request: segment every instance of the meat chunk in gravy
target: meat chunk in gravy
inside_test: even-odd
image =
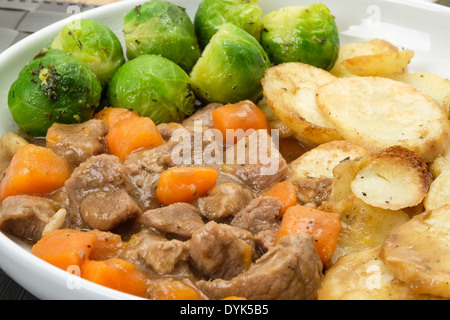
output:
[[[156,188],[161,173],[168,168],[174,166],[174,165],[171,159],[171,152],[176,144],[170,141],[155,148],[139,150],[130,154],[126,159],[124,163],[125,170],[134,188],[134,198],[137,199],[140,208],[144,211],[151,209],[156,208],[161,206],[156,196]]]
[[[211,103],[197,111],[191,116],[183,121],[182,125],[187,128],[193,127],[196,123],[200,124],[204,128],[212,128],[214,127],[214,123],[213,119],[212,112],[223,105],[224,104],[215,103]]]
[[[133,235],[119,256],[137,265],[145,265],[158,274],[178,276],[179,277],[194,277],[189,267],[189,241],[182,241],[174,239],[170,240],[158,233],[149,229],[144,229]]]
[[[253,235],[257,244],[264,252],[268,250],[268,248],[274,245],[277,232],[280,226],[279,217],[282,207],[282,203],[277,198],[273,197],[261,196],[249,202],[251,203],[238,213],[233,219],[230,224],[233,226],[250,231]]]
[[[247,206],[254,197],[252,192],[248,188],[235,183],[221,183],[212,188],[208,195],[198,199],[198,206],[203,216],[209,220],[221,220],[234,215]]]
[[[258,130],[248,136],[241,139],[233,146],[227,149],[225,153],[225,162],[221,169],[224,172],[233,175],[256,192],[264,190],[268,188],[277,182],[282,181],[286,178],[288,171],[288,166],[285,160],[278,150],[271,137],[263,130]]]
[[[150,210],[143,213],[141,220],[144,225],[151,227],[165,234],[170,234],[187,239],[191,237],[193,232],[202,227],[203,227],[204,223],[200,215],[200,212],[198,208],[188,203],[175,203],[167,206]]]
[[[205,277],[215,278],[230,279],[248,269],[252,262],[254,247],[252,236],[250,232],[225,224],[221,224],[211,221],[202,228],[194,232],[190,241],[190,256],[196,269],[200,271]]]
[[[55,123],[48,130],[46,138],[46,145],[50,148],[57,154],[63,157],[75,168],[93,155],[99,155],[104,153],[108,153],[108,149],[106,141],[106,136],[109,130],[108,125],[102,120],[96,119],[92,119],[80,124],[63,124]]]
[[[309,300],[316,299],[317,294],[322,278],[322,264],[314,244],[312,236],[308,234],[302,234],[282,237],[279,242],[260,258],[246,271],[229,280],[217,279],[211,281],[201,280],[196,282],[196,286],[212,299],[221,299],[231,296],[238,296],[245,297],[250,300]]]
[[[18,195],[16,196],[9,196],[2,202],[2,206],[0,210],[0,228],[8,231],[17,236],[25,238],[34,241],[39,240],[42,236],[44,229],[58,210],[61,209],[61,204],[53,200],[41,197],[28,195]]]
[[[71,177],[65,183],[69,200],[69,213],[73,228],[85,228],[98,229],[104,231],[109,231],[113,229],[123,222],[131,218],[136,217],[141,214],[141,210],[132,197],[133,191],[133,186],[128,176],[125,172],[123,165],[117,157],[105,154],[103,155],[93,156],[88,160],[75,169]]]

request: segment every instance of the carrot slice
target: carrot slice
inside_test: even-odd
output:
[[[164,143],[164,141],[154,122],[149,117],[130,117],[111,127],[107,137],[107,142],[110,153],[117,156],[122,161],[124,161],[127,155],[136,150],[147,147],[150,148],[158,146]]]
[[[69,163],[63,158],[57,155],[52,149],[38,146],[33,144],[28,144],[21,147],[13,157],[5,173],[0,185],[0,200],[4,200],[8,196],[20,194],[48,194],[62,187],[71,174],[71,168]]]
[[[312,235],[319,255],[324,265],[326,266],[331,258],[336,247],[338,238],[341,228],[340,218],[338,214],[323,211],[300,205],[296,205],[288,208],[283,216],[281,224],[276,237],[276,243],[282,236],[303,233],[307,233]]]
[[[45,261],[57,267],[66,271],[71,267],[75,266],[81,269],[84,263],[88,260],[94,244],[97,238],[95,234],[78,230],[68,229],[59,229],[45,234],[31,249],[31,253]]]
[[[288,208],[294,205],[298,204],[297,197],[296,188],[290,181],[287,180],[275,183],[274,185],[261,194],[264,196],[270,196],[278,198],[282,203],[282,209],[280,215],[281,218]]]
[[[166,280],[157,282],[155,286],[150,290],[149,298],[153,300],[202,300],[202,295],[198,290],[191,286],[181,281],[177,280]]]
[[[92,250],[89,256],[89,260],[106,260],[117,256],[118,251],[122,248],[124,244],[120,235],[105,231],[102,231],[95,229],[88,232],[96,236],[96,240],[93,245]]]
[[[234,296],[230,296],[226,297],[220,300],[246,300],[248,299],[244,297]]]
[[[261,130],[259,129],[268,130],[269,128],[268,121],[263,111],[256,106],[253,102],[245,100],[234,104],[228,104],[218,108],[212,112],[214,127],[222,133],[224,143],[231,145],[237,142],[238,139],[249,135],[256,130]],[[227,136],[227,130],[231,130],[232,134]],[[238,134],[237,130],[242,130],[242,135]]]
[[[106,122],[109,128],[111,128],[115,126],[121,122],[127,119],[135,117],[139,117],[139,114],[134,111],[122,108],[106,107],[105,107],[94,115],[95,118],[102,120]]]
[[[190,202],[197,199],[202,196],[206,195],[209,191],[216,183],[218,175],[218,171],[216,169],[208,167],[174,167],[163,172],[160,177],[156,190],[156,194],[158,199],[162,204],[167,205],[178,202]]]
[[[145,274],[138,270],[135,265],[125,260],[117,258],[111,258],[111,259],[99,261],[91,260],[84,263],[81,272],[81,277],[85,279],[104,286],[123,292],[141,297],[146,297],[148,289],[148,279]]]

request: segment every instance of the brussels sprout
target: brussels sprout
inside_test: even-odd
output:
[[[63,50],[56,49],[42,50],[38,55],[23,68],[9,90],[8,103],[11,114],[17,125],[27,133],[33,136],[45,136],[48,128],[54,123],[64,123],[68,124],[84,122],[91,118],[100,101],[102,90],[100,83],[93,71],[78,59]]]
[[[125,15],[123,28],[128,59],[131,60],[142,54],[151,54],[160,55],[176,63],[184,70],[189,73],[199,57],[201,52],[198,43],[193,24],[185,10],[178,6],[169,2],[160,0],[152,0],[141,5],[130,11]]]
[[[108,98],[112,107],[132,109],[142,116],[146,116],[152,119],[155,124],[171,122],[179,122],[183,119],[185,115],[189,115],[194,111],[195,103],[195,97],[192,90],[187,73],[180,67],[172,61],[157,55],[142,55],[134,59],[125,63],[116,73],[110,83],[108,91]]]
[[[194,67],[190,76],[192,85],[197,98],[206,102],[233,103],[243,100],[251,100],[255,102],[262,96],[262,89],[261,80],[264,75],[266,69],[270,67],[270,61],[267,54],[256,39],[245,31],[238,27],[232,24],[224,24],[213,37],[205,49],[202,55]]]
[[[85,19],[74,21],[65,26],[56,37],[51,45],[52,48],[61,49],[73,55],[85,63],[95,73],[103,88],[108,84],[114,74],[125,61],[122,45],[116,35],[107,27],[100,23],[93,20]]]
[[[314,4],[306,7],[299,7],[297,6],[284,8],[270,13],[262,18],[263,30],[261,39],[261,43],[273,63],[278,64],[285,62],[301,62],[315,66],[329,71],[334,65],[338,56],[339,50],[339,39],[338,30],[334,18],[331,14],[329,9],[323,4]]]
[[[194,24],[198,39],[201,48],[205,48],[207,44],[215,33],[219,30],[220,26],[225,23],[231,23],[243,29],[260,41],[262,26],[261,20],[262,10],[257,4],[259,0],[204,0],[199,6],[194,19]]]

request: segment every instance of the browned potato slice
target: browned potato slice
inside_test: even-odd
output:
[[[351,78],[341,78],[321,86],[317,92],[317,102],[319,107],[345,139],[353,143],[363,146],[373,153],[375,153],[392,146],[399,145],[415,152],[426,162],[432,161],[446,149],[450,142],[450,122],[445,111],[436,101],[409,85],[401,82],[379,77],[355,77]]]
[[[395,278],[408,284],[418,293],[440,296],[450,299],[450,203],[438,209],[427,211],[414,217],[408,222],[393,229],[383,244],[381,250],[381,257],[384,263],[390,268],[393,273]]]
[[[355,252],[343,257],[326,272],[318,293],[318,300],[421,300],[440,299],[437,297],[428,295],[416,294],[406,283],[396,280],[393,274],[380,258],[380,246]]]
[[[446,204],[450,204],[450,167],[447,167],[446,171],[443,171],[432,183],[429,191],[427,195],[424,200],[424,206],[426,210],[432,210],[437,209],[441,207]]]
[[[395,146],[384,150],[373,156],[362,170],[360,170],[351,184],[352,192],[362,201],[372,206],[392,210],[397,210],[418,205],[426,196],[431,184],[431,178],[426,163],[413,152],[400,146]]]
[[[414,56],[414,52],[410,50],[404,50],[393,53],[386,53],[371,55],[359,56],[342,61],[342,65],[351,73],[358,76],[380,76],[392,74],[405,69],[411,61]]]
[[[333,168],[341,162],[345,160],[352,160],[369,155],[368,150],[344,140],[337,140],[322,144],[311,150],[305,153],[289,165],[288,178],[297,188],[299,200],[303,203],[311,203],[320,204],[328,195],[330,190],[333,177]]]
[[[373,40],[361,42],[351,42],[341,45],[338,59],[330,73],[338,77],[353,77],[358,75],[352,73],[344,66],[344,62],[355,58],[359,60],[359,57],[368,57],[374,61],[380,60],[377,57],[386,55],[388,56],[399,52],[398,48],[389,42],[385,40],[381,39],[373,39]],[[384,66],[378,64],[374,67],[372,63],[371,67],[377,69]],[[405,71],[406,69],[400,71]]]
[[[437,157],[434,161],[430,163],[430,172],[434,177],[438,177],[443,171],[450,170],[450,146],[443,154]]]
[[[339,258],[353,252],[377,246],[383,243],[386,237],[392,229],[394,227],[404,223],[409,220],[409,216],[402,210],[396,210],[396,211],[373,207],[365,203],[356,197],[351,191],[351,183],[359,171],[363,168],[367,161],[367,157],[359,160],[351,161],[345,161],[337,165],[333,171],[333,175],[332,192],[327,202],[323,203],[320,207],[321,210],[339,213],[341,217],[341,230],[331,263],[335,263]]]
[[[336,78],[328,72],[310,65],[299,63],[284,63],[271,68],[267,70],[265,76],[262,80],[263,88],[263,92],[268,104],[278,118],[284,123],[293,131],[301,137],[318,144],[341,139],[342,138],[328,118],[324,116],[318,107],[315,98],[316,92],[320,85],[327,83]]]
[[[278,118],[269,106],[265,97],[258,102],[257,106],[262,110],[266,117],[268,121],[268,125],[270,130],[274,130],[272,129],[278,130],[279,137],[280,139],[292,137],[295,133],[284,123]]]
[[[450,80],[443,78],[438,75],[433,73],[423,72],[419,72],[415,73],[394,74],[386,76],[391,79],[403,82],[408,84],[414,87],[425,94],[433,98],[447,110],[447,112],[450,112]]]

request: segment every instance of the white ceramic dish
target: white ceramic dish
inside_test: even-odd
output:
[[[415,56],[410,67],[410,71],[426,71],[433,72],[443,77],[450,78],[450,60],[448,56],[450,49],[448,34],[450,30],[450,8],[418,0],[322,0],[321,2],[328,6],[335,17],[339,28],[342,42],[367,40],[378,37],[392,42],[397,46],[415,50]],[[19,240],[8,237],[0,232],[0,267],[17,282],[40,299],[134,299],[135,297],[112,290],[81,279],[50,265],[32,255],[27,245]],[[8,90],[20,71],[40,50],[48,45],[64,25],[76,18],[85,18],[94,19],[110,27],[123,42],[122,29],[122,19],[125,12],[144,2],[143,0],[124,0],[76,15],[52,25],[28,37],[0,54],[0,134],[17,130],[10,115],[7,104]],[[308,5],[316,2],[311,0],[286,0],[280,1],[260,0],[259,4],[265,13],[284,7],[294,5]],[[200,0],[173,0],[171,1],[186,8],[189,15],[193,18]]]

